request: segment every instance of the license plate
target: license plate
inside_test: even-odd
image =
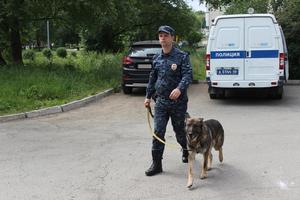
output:
[[[151,69],[151,64],[138,64],[138,68],[143,69]]]
[[[239,71],[238,69],[234,68],[220,68],[218,69],[217,70],[217,75],[238,75]]]

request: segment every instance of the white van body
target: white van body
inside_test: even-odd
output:
[[[244,88],[267,88],[273,98],[281,99],[283,91],[283,84],[288,78],[288,70],[287,49],[283,33],[273,14],[241,14],[239,15],[225,15],[217,17],[214,21],[209,34],[206,56],[206,78],[209,85],[209,93],[211,98],[223,98],[227,89]]]

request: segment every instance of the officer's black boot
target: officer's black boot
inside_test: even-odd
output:
[[[153,159],[152,163],[150,167],[147,171],[145,171],[146,176],[152,176],[162,172],[162,153],[159,151],[152,151],[152,159]]]
[[[182,162],[184,163],[188,163],[188,157],[189,153],[188,150],[184,149],[181,151],[183,151],[182,154]]]

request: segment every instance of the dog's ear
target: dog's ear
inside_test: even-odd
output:
[[[186,118],[186,122],[185,120],[186,125],[190,125],[192,123],[193,119],[191,118]]]
[[[198,126],[202,126],[203,122],[203,118],[195,118],[194,121],[194,123],[198,125]]]
[[[191,118],[190,114],[187,112],[185,114],[185,118],[187,119]]]
[[[198,118],[198,119],[202,124],[204,119],[203,118]]]
[[[202,128],[203,124],[203,118],[195,118],[195,124],[200,128]]]

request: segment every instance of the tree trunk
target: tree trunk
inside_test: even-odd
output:
[[[38,47],[39,52],[41,49],[41,42],[40,37],[38,32],[37,30],[35,35],[36,37],[36,47]]]
[[[2,51],[0,49],[0,65],[6,65],[7,64],[2,55]]]
[[[23,64],[22,59],[22,48],[20,34],[19,26],[19,22],[17,18],[15,16],[11,25],[10,34],[10,41],[12,53],[12,58],[14,63],[17,64]]]

